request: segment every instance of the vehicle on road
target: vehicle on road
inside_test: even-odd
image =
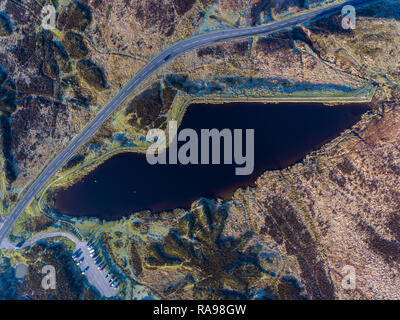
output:
[[[88,266],[82,271],[82,275],[85,275],[87,271],[88,271],[90,267]]]
[[[78,267],[84,260],[84,257],[82,257],[77,263]]]
[[[75,260],[76,259],[80,257],[82,253],[82,251],[80,247],[79,249],[74,252],[72,256]]]
[[[111,284],[110,286],[113,287],[118,283],[117,280],[114,280]]]

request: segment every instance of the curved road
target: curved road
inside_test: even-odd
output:
[[[33,237],[22,244],[21,249],[27,248],[28,247],[41,240],[50,238],[63,237],[68,239],[73,242],[76,246],[80,243],[80,240],[74,236],[68,233],[64,232],[50,232],[42,234]]]
[[[354,0],[343,3],[334,5],[311,12],[259,27],[225,30],[201,35],[182,41],[171,46],[155,58],[138,73],[109,103],[105,108],[100,111],[97,115],[82,131],[79,135],[75,137],[65,149],[59,153],[32,184],[4,221],[0,228],[0,249],[4,239],[7,238],[13,226],[21,214],[36,195],[77,150],[81,146],[91,138],[104,122],[124,101],[137,87],[154,73],[158,69],[170,61],[188,51],[199,47],[227,40],[265,34],[265,35],[284,30],[316,19],[340,11],[344,5],[361,5],[377,0]]]

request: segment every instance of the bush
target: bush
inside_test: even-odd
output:
[[[0,36],[8,36],[12,34],[12,26],[11,22],[9,18],[5,13],[1,12],[0,13]]]
[[[84,4],[79,1],[75,1],[66,7],[62,9],[58,17],[57,22],[57,27],[64,30],[70,30],[74,29],[80,31],[84,31],[87,26],[91,23],[92,19],[92,15],[90,7]]]
[[[98,90],[102,90],[102,89],[106,88],[106,79],[103,70],[96,65],[96,64],[89,60],[85,59],[78,61],[77,65],[77,69],[84,80],[86,82],[91,86]]]
[[[79,34],[72,32],[67,32],[62,42],[65,48],[71,57],[79,58],[83,58],[87,55],[89,50],[88,49],[84,41],[83,37]]]

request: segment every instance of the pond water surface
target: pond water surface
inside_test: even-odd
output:
[[[340,106],[329,107],[316,103],[288,103],[272,104],[250,103],[229,103],[220,105],[198,104],[190,106],[178,131],[185,128],[195,129],[200,134],[200,129],[254,129],[255,141],[255,165],[253,174],[246,176],[235,175],[235,165],[149,165],[144,154],[124,153],[112,157],[71,187],[57,191],[55,206],[60,213],[76,216],[85,216],[102,218],[108,220],[118,219],[138,211],[149,209],[154,213],[175,208],[188,208],[192,202],[203,196],[211,198],[220,197],[228,199],[237,188],[251,185],[264,171],[285,168],[303,159],[305,155],[338,136],[341,132],[355,124],[369,108],[367,104],[348,104]]]

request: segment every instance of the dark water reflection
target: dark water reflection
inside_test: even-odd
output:
[[[152,166],[148,164],[144,155],[132,153],[119,154],[108,160],[83,179],[67,189],[61,190],[56,194],[56,207],[61,213],[77,216],[92,216],[107,219],[116,219],[144,209],[150,209],[154,212],[181,207],[189,207],[192,202],[202,196],[213,197],[228,197],[236,188],[251,185],[261,173],[267,170],[284,168],[299,161],[309,152],[320,147],[337,136],[344,130],[350,127],[360,119],[362,114],[368,110],[368,106],[364,104],[350,104],[342,106],[328,107],[318,104],[293,104],[289,103],[273,104],[247,103],[229,103],[231,104],[213,105],[201,104],[193,105],[188,109],[180,129],[191,128],[196,130],[217,128],[221,130],[225,128],[238,129],[255,129],[255,168],[252,176],[235,176],[235,165],[160,165]]]

